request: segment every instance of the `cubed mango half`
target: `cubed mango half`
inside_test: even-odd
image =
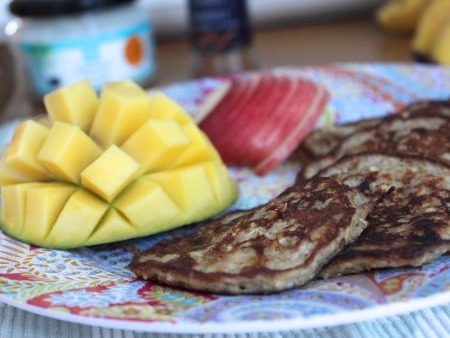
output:
[[[119,81],[105,85],[99,99],[84,81],[56,91],[46,96],[46,104],[51,114],[38,120],[28,120],[18,125],[11,140],[0,160],[0,192],[1,196],[0,229],[13,237],[38,246],[65,249],[101,244],[147,236],[206,219],[221,212],[231,205],[237,196],[237,188],[215,148],[182,107],[161,92],[149,95],[135,83],[128,81]],[[87,102],[81,102],[85,94]]]

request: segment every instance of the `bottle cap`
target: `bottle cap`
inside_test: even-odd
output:
[[[12,14],[22,17],[39,17],[54,16],[68,14],[75,14],[112,7],[113,6],[134,2],[136,0],[14,0],[9,5],[9,9]]]

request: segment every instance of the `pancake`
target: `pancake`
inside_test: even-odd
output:
[[[320,177],[293,186],[266,204],[250,210],[237,211],[206,223],[193,232],[182,237],[165,240],[136,255],[130,265],[130,269],[138,276],[150,281],[171,286],[203,291],[226,294],[270,293],[297,287],[303,285],[315,277],[322,267],[326,263],[348,244],[357,238],[367,225],[365,218],[378,200],[387,191],[383,181],[378,185],[376,181],[379,173],[365,173],[357,177],[353,176],[351,181],[342,184],[347,175],[329,177],[325,178]],[[372,184],[373,190],[360,191],[356,186]]]
[[[348,246],[329,263],[325,267],[320,273],[320,277],[327,278],[348,274],[359,273],[381,268],[416,267],[429,263],[450,250],[450,167],[437,161],[428,160],[415,156],[400,156],[381,154],[364,154],[351,156],[344,161],[338,163],[318,174],[324,176],[333,175],[336,170],[343,171],[363,170],[361,163],[365,163],[365,167],[374,170],[381,167],[400,165],[396,172],[401,173],[400,179],[393,179],[390,183],[394,189],[377,204],[367,218],[369,225],[359,238]],[[362,161],[363,157],[370,157],[369,161]]]
[[[408,105],[396,114],[381,118],[364,119],[353,122],[335,126],[317,129],[310,133],[308,137],[304,140],[293,155],[294,158],[299,158],[303,163],[307,163],[325,156],[330,155],[333,150],[338,146],[341,141],[351,134],[375,127],[380,124],[383,120],[392,116],[401,115],[403,119],[413,116],[445,116],[450,117],[450,100],[421,100]]]
[[[442,116],[414,116],[405,118],[401,115],[397,115],[390,118],[386,119],[375,127],[350,134],[340,142],[338,146],[333,150],[332,154],[311,162],[304,167],[299,175],[299,179],[309,178],[313,176],[318,172],[343,156],[347,154],[355,154],[367,151],[375,151],[387,153],[402,154],[418,154],[428,158],[441,160],[450,164],[450,137],[450,117]]]

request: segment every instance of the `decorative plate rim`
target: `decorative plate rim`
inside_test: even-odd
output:
[[[23,303],[0,296],[0,301],[19,309],[32,313],[59,320],[85,325],[96,326],[106,328],[152,333],[187,334],[232,334],[253,333],[272,332],[307,329],[336,326],[376,319],[418,311],[450,302],[450,292],[445,292],[424,298],[412,299],[406,301],[375,306],[371,308],[349,311],[343,311],[339,313],[316,315],[308,318],[302,317],[272,321],[245,321],[221,323],[199,323],[177,322],[172,323],[137,321],[133,320],[109,319],[62,313]]]

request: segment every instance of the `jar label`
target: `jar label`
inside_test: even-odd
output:
[[[98,90],[107,82],[129,79],[141,84],[148,81],[154,74],[155,69],[151,27],[149,23],[142,23],[132,27],[95,36],[88,36],[81,38],[64,40],[48,43],[21,43],[17,46],[24,58],[25,66],[30,78],[30,84],[34,95],[40,97],[59,87],[68,85],[81,80],[90,80],[93,86]]]

